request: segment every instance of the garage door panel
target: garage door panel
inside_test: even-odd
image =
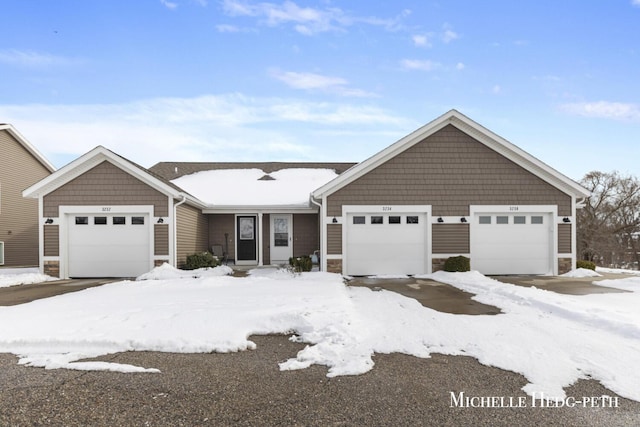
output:
[[[471,258],[472,268],[486,274],[548,274],[551,270],[552,243],[551,224],[551,214],[525,213],[512,214],[495,212],[477,214],[473,220]],[[480,221],[481,216],[486,221],[490,217],[490,223],[484,223]],[[515,217],[519,217],[524,223],[516,223]],[[507,223],[497,224],[498,217]],[[537,223],[531,220],[534,217],[543,223]]]
[[[391,215],[375,213],[359,213],[347,215],[346,238],[347,274],[354,275],[409,274],[424,273],[426,264],[426,215],[418,214],[418,223],[407,223],[407,215],[416,216],[416,214],[396,213]],[[353,217],[366,217],[365,223],[359,224],[354,224]],[[372,224],[372,217],[382,217],[382,224]],[[400,216],[399,223],[390,223],[389,217],[394,217],[396,222]]]
[[[76,214],[68,216],[67,222],[68,232],[68,261],[69,277],[135,277],[149,270],[151,261],[151,232],[148,214],[125,214],[117,213],[110,215]],[[143,224],[132,224],[132,216],[141,217]],[[84,216],[88,218],[84,223],[75,221],[78,216]],[[114,217],[124,218],[124,224],[114,223]],[[95,220],[96,216],[100,219],[99,224]]]

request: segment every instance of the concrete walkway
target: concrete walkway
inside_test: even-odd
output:
[[[572,278],[557,276],[493,276],[491,277],[502,282],[527,287],[534,287],[562,294],[573,295],[582,295],[608,293],[622,293],[628,291],[602,286],[594,285],[593,282],[608,279],[623,279],[629,277],[634,277],[634,275],[628,274],[616,274],[606,273],[599,277]]]

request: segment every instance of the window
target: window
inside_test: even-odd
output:
[[[139,216],[135,216],[131,218],[131,224],[134,225],[144,225],[144,217]]]
[[[514,216],[514,224],[526,224],[526,217],[524,216]]]
[[[531,224],[543,224],[543,216],[532,216],[531,219]]]
[[[354,216],[353,219],[353,224],[365,224],[365,216]]]
[[[122,216],[115,216],[112,221],[113,223],[113,225],[125,225],[126,223],[126,217]]]
[[[4,265],[4,242],[0,241],[0,265]]]
[[[419,217],[417,216],[407,216],[406,221],[407,224],[418,224],[419,222]]]
[[[75,224],[78,225],[88,225],[89,221],[88,222],[88,217],[84,216],[79,216],[81,217],[75,217]]]
[[[383,224],[383,216],[372,216],[371,219],[371,224]]]
[[[510,218],[507,216],[497,216],[496,219],[496,224],[507,224],[509,223],[508,219]]]
[[[389,216],[389,224],[400,224],[401,222],[401,217],[399,216]]]
[[[489,216],[480,216],[479,219],[479,224],[490,224],[492,223],[491,218],[493,217]]]
[[[97,225],[106,225],[107,223],[107,217],[94,217],[94,224]]]

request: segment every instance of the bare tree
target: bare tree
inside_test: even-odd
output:
[[[589,173],[582,179],[581,184],[592,192],[592,196],[588,199],[584,208],[578,211],[577,229],[579,254],[584,259],[593,261],[600,265],[621,266],[635,263],[636,269],[640,262],[640,243],[638,239],[640,228],[640,183],[635,176],[622,176],[617,172],[607,173],[594,171]]]

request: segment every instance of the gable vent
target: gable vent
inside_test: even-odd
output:
[[[0,265],[4,265],[4,242],[0,241]]]
[[[271,176],[272,175],[266,174],[265,175],[258,179],[258,180],[265,181],[269,181],[274,180],[276,179]]]

